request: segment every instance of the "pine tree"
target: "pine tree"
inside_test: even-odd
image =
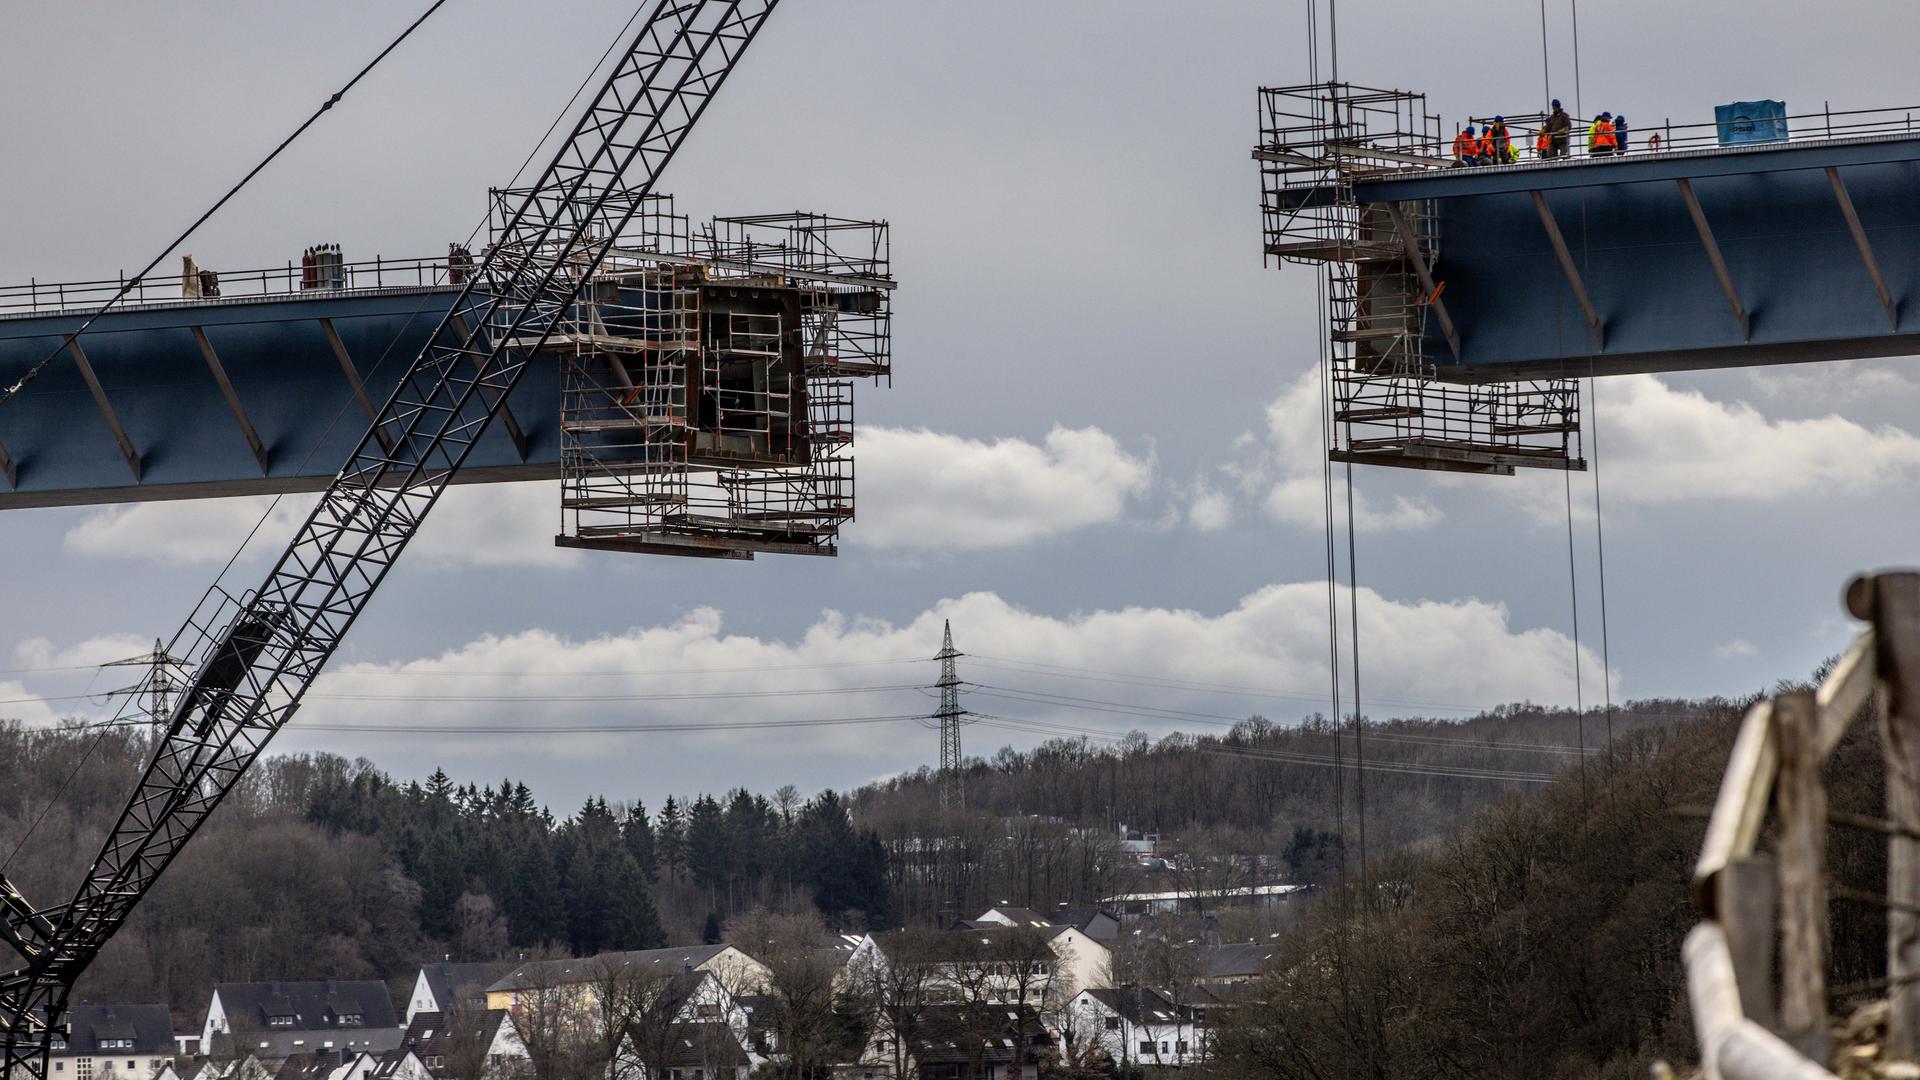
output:
[[[718,802],[708,795],[701,795],[692,805],[688,816],[686,834],[687,862],[692,879],[696,885],[707,891],[710,902],[716,890],[727,880],[728,850],[725,819]]]
[[[708,945],[717,945],[722,943],[721,926],[718,912],[710,910],[707,914],[702,936],[702,943]]]
[[[656,841],[657,864],[660,869],[665,871],[669,881],[677,883],[686,867],[687,856],[684,819],[679,806],[673,797],[669,795],[660,813],[655,831]]]
[[[657,882],[658,868],[655,834],[642,802],[635,800],[622,826],[622,835],[628,850],[640,867],[649,883]]]

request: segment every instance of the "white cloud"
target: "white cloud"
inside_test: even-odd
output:
[[[1758,651],[1755,645],[1745,639],[1735,638],[1715,646],[1712,651],[1715,658],[1720,659],[1732,659],[1756,656]]]
[[[862,431],[857,455],[862,511],[849,542],[876,548],[942,551],[1010,547],[1117,520],[1151,483],[1152,458],[1131,454],[1100,428],[1055,428],[1039,444],[1021,439],[978,440],[924,430],[877,428]],[[256,554],[276,552],[294,533],[318,498],[312,494],[291,494],[281,498],[257,497],[146,503],[104,508],[84,516],[64,536],[64,549],[78,556],[185,564],[223,564],[272,506],[249,549]],[[444,568],[487,566],[571,566],[581,553],[552,544],[560,525],[557,481],[506,484],[456,485],[448,490],[409,549],[409,562]]]
[[[1780,365],[1750,369],[1749,381],[1763,396],[1804,406],[1812,403],[1833,404],[1887,403],[1892,399],[1908,397],[1920,388],[1899,372],[1875,365],[1886,361],[1858,361],[1853,362]]]
[[[1243,433],[1233,443],[1234,462],[1224,468],[1244,497],[1256,502],[1272,520],[1304,527],[1321,528],[1326,511],[1326,478],[1322,471],[1326,449],[1322,436],[1322,400],[1317,372],[1309,369],[1267,407],[1265,440]],[[1355,489],[1353,507],[1356,526],[1374,531],[1424,528],[1437,524],[1445,517],[1437,505],[1425,496],[1394,495],[1382,500]],[[1344,470],[1336,470],[1331,478],[1335,515],[1345,515],[1347,497]]]
[[[1040,443],[1011,438],[986,441],[921,429],[880,428],[863,431],[856,447],[861,515],[848,532],[848,546],[928,550],[962,550],[1012,547],[1120,519],[1131,501],[1146,492],[1152,477],[1152,459],[1128,453],[1112,436],[1097,428],[1053,428]]]
[[[29,726],[51,726],[58,721],[59,715],[49,703],[30,691],[20,681],[0,680],[0,718],[22,721]]]
[[[1648,374],[1607,379],[1601,389],[1601,451],[1610,491],[1618,491],[1620,498],[1652,504],[1698,499],[1765,501],[1814,492],[1861,492],[1920,471],[1920,438],[1894,426],[1869,427],[1835,414],[1809,419],[1770,419],[1745,402],[1716,402],[1697,392],[1676,389]]]
[[[283,495],[276,505],[271,496],[148,503],[106,508],[87,515],[66,532],[63,545],[69,553],[97,558],[134,559],[180,564],[223,564],[272,506],[249,549],[255,555],[276,553],[293,535],[318,499],[313,493]],[[552,540],[559,527],[558,488],[556,480],[519,483],[451,486],[409,548],[408,562],[447,568],[512,565],[565,566],[579,562],[579,552],[555,547]]]
[[[13,654],[16,665],[23,669],[65,669],[94,666],[150,653],[154,639],[122,635],[110,635],[88,639],[62,648],[46,637],[29,637],[16,644]]]
[[[1186,520],[1194,528],[1202,532],[1217,531],[1228,526],[1234,518],[1234,510],[1231,496],[1203,481],[1197,485],[1187,510]]]
[[[322,678],[301,714],[307,724],[562,723],[703,723],[927,714],[935,705],[924,689],[936,673],[932,657],[950,620],[961,651],[980,650],[962,663],[964,677],[983,685],[969,693],[971,708],[998,716],[1046,720],[1106,731],[1207,729],[1205,722],[1173,722],[997,696],[1040,688],[1089,698],[1242,717],[1257,711],[1284,720],[1324,709],[1326,591],[1322,582],[1263,587],[1224,612],[1138,607],[1061,616],[1033,613],[986,591],[944,601],[903,624],[825,611],[798,639],[787,641],[728,633],[718,610],[698,609],[676,622],[581,641],[545,630],[482,637],[434,657],[340,666]],[[1503,606],[1482,601],[1395,601],[1362,589],[1359,630],[1369,649],[1396,661],[1370,678],[1370,715],[1441,714],[1513,700],[1571,701],[1573,645],[1557,630],[1513,628]],[[806,749],[879,758],[895,753],[896,739],[859,724],[797,733],[753,731],[663,735],[658,738],[774,757]],[[1271,690],[1271,695],[1214,695],[1123,680],[1143,677]],[[1008,668],[1005,662],[1125,673],[1112,685]],[[539,746],[588,755],[605,752],[606,739],[543,739]],[[462,754],[500,753],[500,739],[466,740]],[[1592,677],[1599,661],[1582,652]]]

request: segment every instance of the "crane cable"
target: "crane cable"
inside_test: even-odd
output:
[[[330,96],[302,123],[135,275],[123,282],[118,291],[61,340],[45,357],[0,394],[0,405],[4,405],[43,372],[100,318],[107,314],[195,232],[324,115],[443,5],[447,0],[435,0],[428,8],[339,89]]]

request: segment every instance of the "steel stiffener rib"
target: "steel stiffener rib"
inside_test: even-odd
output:
[[[1385,204],[1408,261],[1412,265],[1426,295],[1428,305],[1434,310],[1455,360],[1460,359],[1461,348],[1457,330],[1444,302],[1439,296],[1439,291],[1404,208],[1398,203]]]
[[[226,372],[202,327],[193,325],[190,330],[259,467],[263,476],[269,473],[268,453],[244,409]]]
[[[1889,322],[1890,329],[1898,330],[1897,305],[1885,281],[1870,243],[1847,188],[1836,167],[1830,166],[1824,170],[1840,210],[1846,222],[1864,267],[1870,279]]]
[[[119,419],[77,337],[68,341],[68,348],[87,387],[110,430],[137,483],[141,477],[141,460]]]
[[[1743,340],[1751,340],[1749,314],[1742,302],[1733,279],[1702,208],[1688,179],[1680,178],[1676,182],[1719,283],[1738,322]]]
[[[1543,195],[1538,191],[1532,191],[1530,195],[1560,266],[1585,316],[1596,350],[1604,351],[1604,334],[1602,325],[1580,274],[1555,218]]]
[[[55,919],[52,942],[43,960],[0,977],[0,1012],[8,1077],[45,1077],[48,1022],[59,1023],[73,982],[300,703],[302,697],[498,410],[533,353],[506,349],[507,339],[541,342],[548,337],[774,8],[778,0],[668,0],[655,8],[556,156],[516,210],[359,445],[256,592],[232,599],[215,590],[176,640],[189,646],[196,673],[172,711],[142,779],[73,899]]]

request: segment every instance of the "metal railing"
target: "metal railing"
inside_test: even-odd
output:
[[[182,276],[153,276],[136,283],[119,306],[190,302],[216,302],[234,299],[308,295],[399,288],[419,288],[451,285],[448,258],[387,260],[377,256],[373,260],[343,264],[340,268],[340,288],[311,288],[311,272],[292,260],[282,266],[234,271],[215,271],[219,290],[218,295],[197,295],[198,281],[190,287]],[[41,283],[37,279],[21,285],[0,286],[0,316],[98,308],[127,285],[124,275],[111,279]]]
[[[1762,141],[1723,142],[1723,129],[1732,125],[1715,120],[1675,124],[1670,117],[1646,125],[1630,124],[1625,145],[1616,151],[1590,154],[1587,140],[1592,118],[1573,115],[1567,156],[1546,160],[1536,150],[1536,140],[1547,116],[1543,113],[1504,113],[1516,155],[1515,162],[1484,164],[1483,168],[1591,163],[1672,153],[1710,151],[1732,153],[1806,144],[1920,135],[1920,105],[1849,110],[1825,108],[1817,112],[1786,114],[1786,137]],[[1452,165],[1452,140],[1464,125],[1455,125],[1453,131],[1434,139],[1397,139],[1397,150],[1434,159],[1432,164],[1410,162],[1380,175],[1424,171],[1436,165]],[[1481,130],[1494,114],[1469,117],[1465,122]]]

